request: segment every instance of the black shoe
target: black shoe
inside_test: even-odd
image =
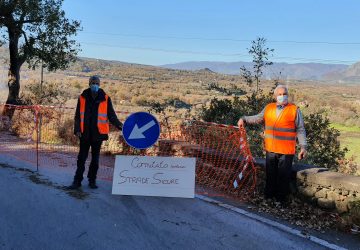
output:
[[[71,185],[66,188],[66,189],[71,190],[75,190],[81,187],[81,183],[77,182],[73,182]]]
[[[97,186],[95,181],[91,181],[90,183],[89,181],[89,187],[92,189],[96,189],[99,187]]]

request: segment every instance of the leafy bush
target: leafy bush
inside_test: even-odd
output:
[[[216,98],[213,98],[210,103],[210,107],[205,107],[207,106],[203,105],[199,115],[201,119],[208,122],[212,122],[224,124],[228,124],[235,125],[237,121],[237,120],[240,116],[240,111],[235,109],[234,106],[234,102],[236,101],[227,100],[229,99],[220,100]]]
[[[331,169],[338,170],[340,165],[340,161],[344,159],[347,148],[341,148],[338,138],[340,134],[339,130],[335,129],[330,126],[330,122],[327,116],[326,116],[321,112],[317,112],[304,117],[305,129],[306,129],[308,145],[308,156],[306,162],[317,166]]]

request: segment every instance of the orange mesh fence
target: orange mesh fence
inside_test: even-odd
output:
[[[185,121],[180,124],[162,125],[160,137],[157,143],[149,149],[137,150],[127,145],[123,139],[119,131],[113,128],[109,135],[109,140],[103,143],[98,178],[112,181],[113,169],[116,155],[138,155],[159,156],[196,157],[196,192],[209,195],[228,195],[245,198],[253,192],[256,184],[256,169],[254,165],[254,160],[249,149],[247,142],[245,130],[240,130],[236,127],[196,121]],[[35,106],[6,106],[15,110],[11,122],[7,116],[0,116],[1,143],[0,152],[9,154],[13,156],[32,163],[41,168],[50,167],[56,167],[62,170],[74,173],[78,150],[78,140],[73,134],[74,108]],[[124,121],[129,114],[128,112],[117,112],[120,120]],[[2,115],[3,104],[0,110]]]

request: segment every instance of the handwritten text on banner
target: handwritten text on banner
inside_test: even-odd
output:
[[[195,180],[195,158],[165,157],[133,156],[116,156],[112,192],[113,194],[130,195],[158,196],[171,197],[175,197],[194,198]]]

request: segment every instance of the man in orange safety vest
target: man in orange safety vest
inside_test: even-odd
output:
[[[274,198],[282,203],[286,203],[290,190],[290,180],[292,164],[296,146],[296,139],[297,139],[301,149],[298,155],[298,159],[304,159],[307,153],[306,148],[307,144],[306,139],[306,132],[304,126],[303,118],[301,112],[297,106],[288,102],[288,88],[284,85],[278,85],[274,91],[274,97],[276,102],[268,104],[258,115],[241,117],[238,122],[238,127],[244,127],[247,123],[252,124],[265,123],[265,138],[266,164],[266,175],[265,198]]]
[[[77,160],[77,168],[72,185],[67,188],[72,189],[78,189],[81,185],[83,178],[83,174],[85,170],[85,163],[91,146],[91,153],[92,157],[88,172],[89,187],[93,189],[98,188],[96,184],[96,178],[99,165],[99,161],[101,145],[103,141],[108,139],[109,129],[109,122],[111,122],[114,126],[120,130],[122,130],[122,124],[118,119],[112,105],[111,99],[100,87],[100,78],[97,76],[92,76],[89,80],[89,88],[83,91],[78,100],[74,122],[74,133],[80,140],[80,149]]]

